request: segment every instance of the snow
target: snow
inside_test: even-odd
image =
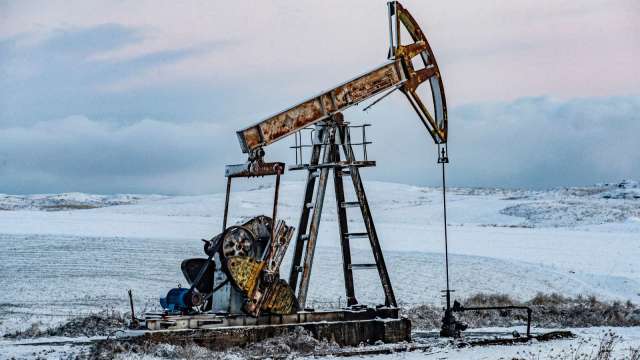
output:
[[[99,195],[80,193],[63,193],[61,194],[45,194],[23,195],[14,195],[0,194],[0,210],[37,210],[56,211],[68,209],[85,209],[109,206],[131,204],[139,200],[142,196],[126,194],[108,195]],[[161,198],[164,196],[154,196],[144,195],[147,200],[155,197]]]
[[[4,289],[0,294],[0,334],[23,328],[37,320],[47,325],[61,321],[72,314],[85,313],[109,307],[126,310],[126,290],[132,287],[138,308],[157,306],[159,295],[183,280],[179,268],[182,258],[203,256],[200,239],[212,237],[220,231],[224,194],[191,196],[135,195],[98,195],[71,193],[56,195],[0,195],[0,281]],[[537,292],[559,292],[570,295],[593,294],[602,298],[640,301],[640,188],[634,180],[586,187],[545,190],[468,188],[453,188],[448,191],[449,240],[452,285],[458,298],[479,292],[503,292],[515,298],[528,299]],[[367,181],[365,186],[397,298],[402,304],[440,303],[440,291],[443,287],[443,258],[441,189]],[[311,283],[310,302],[317,307],[344,301],[337,232],[336,209],[330,189],[326,199]],[[232,192],[230,224],[258,214],[271,214],[273,188],[262,188]],[[283,182],[278,215],[290,225],[297,226],[304,184],[299,182]],[[383,298],[375,271],[356,272],[356,293],[360,302],[377,303]],[[371,256],[366,239],[354,240],[354,262],[367,262]],[[356,232],[364,229],[357,209],[349,209],[350,230]],[[625,334],[635,342],[640,336],[640,329]],[[501,350],[500,354],[515,354],[516,346]],[[286,258],[283,271],[286,275],[290,259]],[[459,350],[451,350],[446,356],[457,356]],[[347,201],[356,197],[347,191]],[[405,354],[409,358],[427,354]]]
[[[411,360],[416,359],[446,359],[457,360],[476,359],[480,360],[489,359],[493,360],[502,359],[508,360],[515,359],[580,359],[584,357],[572,356],[576,354],[584,354],[588,355],[597,353],[597,349],[601,340],[606,334],[611,333],[618,337],[611,355],[610,359],[629,359],[629,347],[640,348],[640,330],[636,328],[607,328],[595,327],[589,328],[571,329],[578,338],[571,340],[557,340],[545,342],[534,342],[530,344],[508,345],[476,347],[458,348],[450,346],[437,346],[424,352],[420,351],[393,354],[389,355],[375,355],[367,358],[384,360],[401,359]],[[508,331],[513,329],[486,328],[479,330],[488,332],[497,331]]]
[[[640,330],[636,328],[612,327],[614,328],[594,327],[592,328],[575,328],[570,330],[577,336],[573,339],[565,339],[542,342],[535,341],[525,344],[457,348],[444,339],[439,339],[434,336],[424,339],[416,338],[416,343],[431,345],[425,350],[366,356],[367,359],[382,360],[446,359],[457,360],[476,359],[480,360],[517,359],[590,359],[589,355],[597,353],[600,342],[604,337],[612,335],[616,337],[610,359],[629,359],[630,348],[640,348]],[[47,344],[38,344],[39,341],[28,340],[10,341],[0,339],[0,350],[7,350],[0,353],[0,359],[30,359],[34,358],[45,359],[52,359],[69,358],[81,351],[88,351],[84,344],[88,339],[79,340],[61,337],[47,338]],[[158,353],[162,354],[162,349],[154,353],[148,354],[125,353],[118,357],[120,359],[131,358],[148,360],[163,359]],[[510,333],[514,328],[484,328],[474,329],[475,333],[491,333],[495,332]],[[220,353],[214,358],[227,359],[240,359],[244,358],[241,354],[225,353]],[[335,359],[335,356],[312,356],[303,359]],[[171,355],[175,353],[167,345],[167,354]],[[207,353],[203,351],[201,358],[206,358]],[[552,331],[556,329],[538,329],[542,331]],[[524,328],[515,327],[518,331],[523,332]],[[377,347],[384,348],[386,344]]]

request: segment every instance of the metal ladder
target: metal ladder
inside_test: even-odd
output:
[[[353,276],[353,270],[366,269],[377,269],[385,296],[385,305],[395,307],[397,305],[362,182],[359,171],[360,167],[375,166],[375,161],[356,161],[353,150],[348,127],[342,120],[341,113],[337,121],[332,120],[316,126],[317,135],[311,147],[311,158],[309,163],[291,167],[290,170],[308,170],[304,200],[296,237],[294,254],[291,267],[289,283],[295,292],[298,288],[298,301],[301,307],[305,307],[311,272],[326,189],[330,170],[333,170],[333,174],[341,247],[345,289],[348,306],[359,304],[355,295]],[[354,238],[368,238],[372,251],[375,263],[369,264],[352,264],[350,240]],[[348,232],[347,208],[359,207],[367,232]],[[358,201],[345,201],[343,176],[350,176]],[[345,156],[345,161],[341,161],[340,147]]]

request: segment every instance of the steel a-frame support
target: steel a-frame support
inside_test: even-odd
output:
[[[315,251],[321,219],[329,173],[333,173],[342,257],[345,290],[348,306],[359,304],[355,294],[353,270],[368,269],[377,269],[385,296],[385,305],[395,307],[397,305],[364,188],[359,171],[360,167],[375,166],[375,161],[356,161],[351,143],[348,126],[344,123],[342,114],[338,113],[329,120],[316,126],[317,135],[311,150],[311,158],[309,164],[291,167],[291,170],[306,169],[308,173],[304,198],[295,244],[293,259],[291,266],[289,283],[297,294],[299,304],[303,309],[306,303]],[[352,264],[350,241],[355,238],[368,238],[375,264]],[[365,232],[350,232],[347,217],[347,208],[359,207],[365,228]],[[345,201],[343,177],[350,176],[357,197],[356,201]],[[341,148],[346,160],[341,160]]]

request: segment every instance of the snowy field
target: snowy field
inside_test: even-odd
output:
[[[212,237],[220,231],[224,194],[196,196],[105,195],[69,194],[17,196],[0,195],[0,297],[0,335],[41,322],[44,327],[63,321],[69,316],[111,308],[127,311],[126,290],[132,288],[138,308],[153,309],[159,296],[178,283],[185,283],[178,267],[183,258],[203,256],[200,239]],[[505,293],[517,299],[527,300],[538,292],[595,295],[603,299],[640,301],[640,189],[636,182],[628,182],[545,191],[453,188],[448,194],[452,286],[460,298],[480,292]],[[439,189],[368,181],[365,185],[397,298],[404,305],[425,303],[440,304],[440,290],[444,287],[441,194]],[[344,302],[333,193],[328,192],[310,288],[310,303],[318,307]],[[259,214],[270,214],[273,188],[262,187],[232,193],[231,223]],[[303,193],[303,183],[283,183],[278,215],[296,227]],[[375,304],[383,299],[375,271],[361,271],[356,274],[356,295],[360,301]],[[354,240],[354,262],[365,262],[370,256],[367,239]],[[363,227],[357,208],[349,211],[351,232],[361,231]],[[624,338],[638,346],[640,329],[619,329]],[[0,339],[0,354],[19,354],[11,341]],[[457,357],[459,352],[452,350],[433,358]],[[509,347],[504,358],[511,358],[518,347]],[[484,350],[474,349],[474,358],[496,358],[479,356]],[[594,335],[594,330],[586,329],[582,338]],[[534,352],[536,346],[521,346]],[[405,355],[393,355],[384,358],[401,358]],[[348,193],[348,200],[356,197]]]

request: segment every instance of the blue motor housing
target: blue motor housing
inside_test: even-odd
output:
[[[192,295],[190,289],[186,288],[173,288],[167,293],[166,297],[160,299],[160,303],[163,308],[169,312],[186,312],[190,311],[193,306],[193,302]]]

